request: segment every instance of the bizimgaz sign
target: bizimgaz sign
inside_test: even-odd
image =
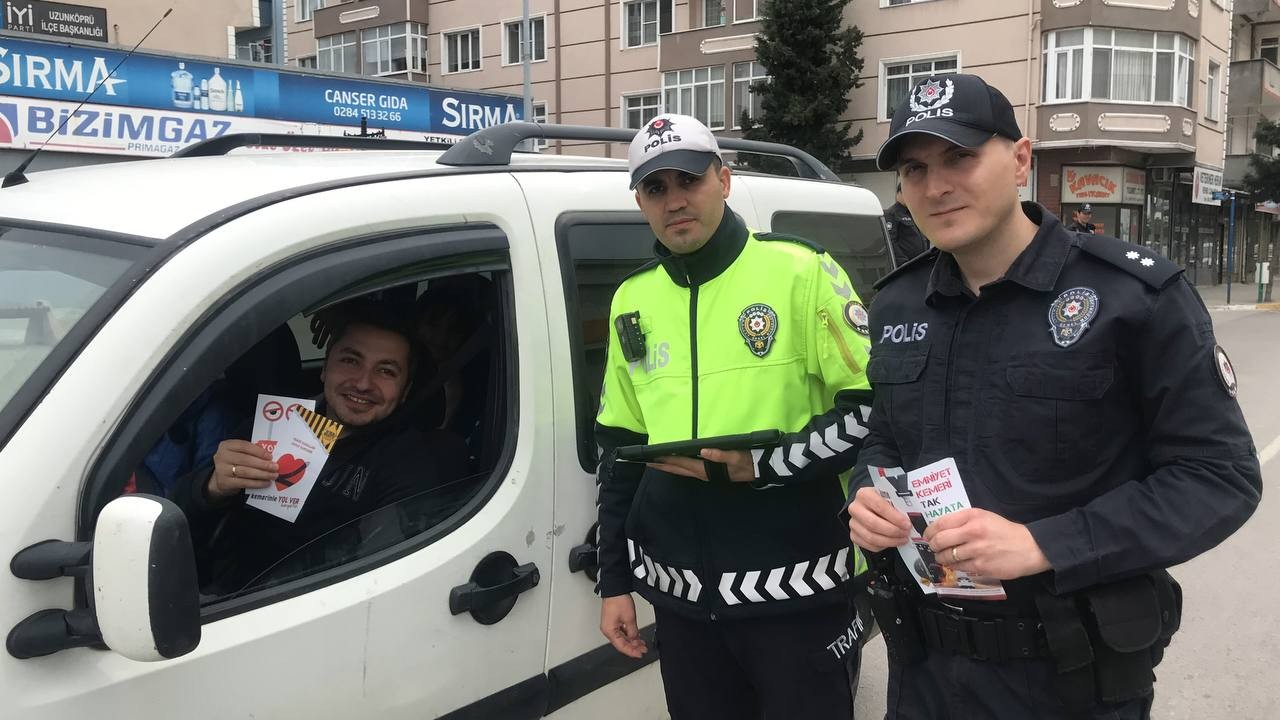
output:
[[[107,14],[105,9],[101,8],[35,0],[4,0],[4,25],[6,29],[53,36],[107,42]]]

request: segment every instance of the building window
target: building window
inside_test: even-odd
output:
[[[703,0],[703,27],[711,27],[720,26],[725,23],[725,15],[724,0]]]
[[[523,26],[523,20],[505,23],[504,36],[504,63],[508,65],[520,64],[522,60],[520,49]],[[531,35],[532,41],[528,49],[530,60],[534,62],[546,60],[545,17],[530,17]]]
[[[408,70],[407,33],[406,23],[369,28],[361,30],[362,61],[362,73],[368,75],[380,75],[404,72]]]
[[[356,39],[354,31],[340,34],[317,38],[317,67],[322,70],[353,73],[357,72]]]
[[[1042,76],[1046,85],[1046,97],[1052,97],[1059,100],[1084,100],[1084,75],[1085,31],[1081,29],[1045,34],[1043,51],[1044,67]],[[1052,88],[1047,84],[1052,80]]]
[[[657,93],[627,96],[623,97],[624,127],[638,130],[644,127],[661,112],[661,96]]]
[[[1116,29],[1084,28],[1047,33],[1044,39],[1043,94],[1045,102],[1077,101],[1087,98],[1106,101],[1138,103],[1174,103],[1190,108],[1195,71],[1193,41],[1180,34]]]
[[[532,104],[532,121],[541,124],[546,124],[548,120],[547,104],[544,102],[536,102]],[[547,147],[549,143],[545,138],[536,138],[533,142],[534,149],[541,150]]]
[[[323,8],[325,5],[324,0],[296,0],[297,14],[298,21],[308,21],[312,19],[316,10]]]
[[[750,14],[744,15],[740,17],[735,16],[735,22],[742,22],[755,19],[759,17],[759,0],[752,0],[750,10]],[[735,8],[740,7],[735,4]]]
[[[723,65],[667,72],[663,74],[664,111],[693,116],[712,129],[723,129],[725,125],[725,70]]]
[[[444,34],[444,49],[446,73],[453,73],[466,71],[479,70],[481,65],[480,30],[476,28],[469,30]]]
[[[428,37],[426,24],[418,23],[408,23],[408,32],[410,68],[413,72],[429,73]]]
[[[1259,56],[1275,65],[1280,65],[1280,38],[1273,37],[1269,38],[1263,38],[1260,43],[1259,50]]]
[[[630,48],[656,44],[658,35],[672,32],[672,0],[624,0],[623,5],[623,34],[624,47]]]
[[[928,59],[907,59],[897,60],[893,59],[883,60],[881,64],[884,90],[884,102],[881,107],[885,111],[882,120],[891,119],[895,110],[907,97],[912,87],[918,82],[932,75],[957,73],[960,69],[959,56],[955,53]]]
[[[268,38],[240,44],[242,43],[237,43],[236,48],[236,58],[240,60],[263,63],[269,63],[273,62],[273,58],[271,40]]]
[[[761,95],[751,89],[752,83],[768,78],[763,64],[757,61],[742,63],[735,63],[733,67],[733,102],[731,119],[735,129],[740,128],[742,115],[745,110],[753,120],[757,120],[762,116]]]
[[[317,60],[316,56],[308,56],[304,57],[300,57],[295,60],[298,67],[308,69],[317,69]]]
[[[1220,116],[1219,110],[1220,102],[1220,80],[1221,68],[1219,64],[1210,61],[1208,65],[1207,84],[1205,115],[1208,120],[1217,121]]]

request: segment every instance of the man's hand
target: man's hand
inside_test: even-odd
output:
[[[214,469],[207,483],[206,492],[211,500],[225,500],[247,489],[259,489],[268,487],[278,476],[278,465],[272,461],[270,452],[258,445],[244,440],[230,439],[220,443],[213,457]]]
[[[901,546],[909,542],[911,527],[910,519],[903,513],[895,508],[872,487],[862,487],[855,493],[854,500],[848,507],[850,518],[849,522],[850,538],[855,545],[869,551],[878,552],[888,548]]]
[[[972,574],[1004,580],[1010,580],[1036,574],[1051,569],[1051,565],[1026,526],[1008,520],[990,511],[970,508],[943,516],[930,524],[923,536],[929,543],[939,562],[949,567]]]
[[[635,608],[633,600],[630,594],[603,598],[602,606],[600,630],[617,651],[629,657],[638,659],[647,653],[647,644],[639,635]]]
[[[730,480],[734,482],[751,482],[755,481],[754,466],[750,452],[740,450],[730,451],[715,449],[701,449],[700,454],[702,459],[673,456],[667,456],[659,458],[648,465],[659,470],[704,481],[708,480],[703,460],[725,464]]]

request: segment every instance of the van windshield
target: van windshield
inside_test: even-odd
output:
[[[41,363],[81,319],[86,312],[147,248],[143,246],[57,231],[0,226],[0,410],[4,409]]]

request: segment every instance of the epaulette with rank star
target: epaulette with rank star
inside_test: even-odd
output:
[[[1130,273],[1154,288],[1159,289],[1164,287],[1184,270],[1175,263],[1145,247],[1104,235],[1093,235],[1079,234],[1081,250]]]
[[[938,257],[940,250],[936,247],[930,247],[928,250],[905,262],[883,277],[874,284],[874,288],[878,290],[894,279],[906,273],[909,269],[927,264],[931,264]]]
[[[820,255],[826,252],[825,248],[816,242],[796,236],[779,233],[768,232],[766,233],[758,232],[754,234],[755,239],[763,241],[782,241],[789,242],[801,245]]]

